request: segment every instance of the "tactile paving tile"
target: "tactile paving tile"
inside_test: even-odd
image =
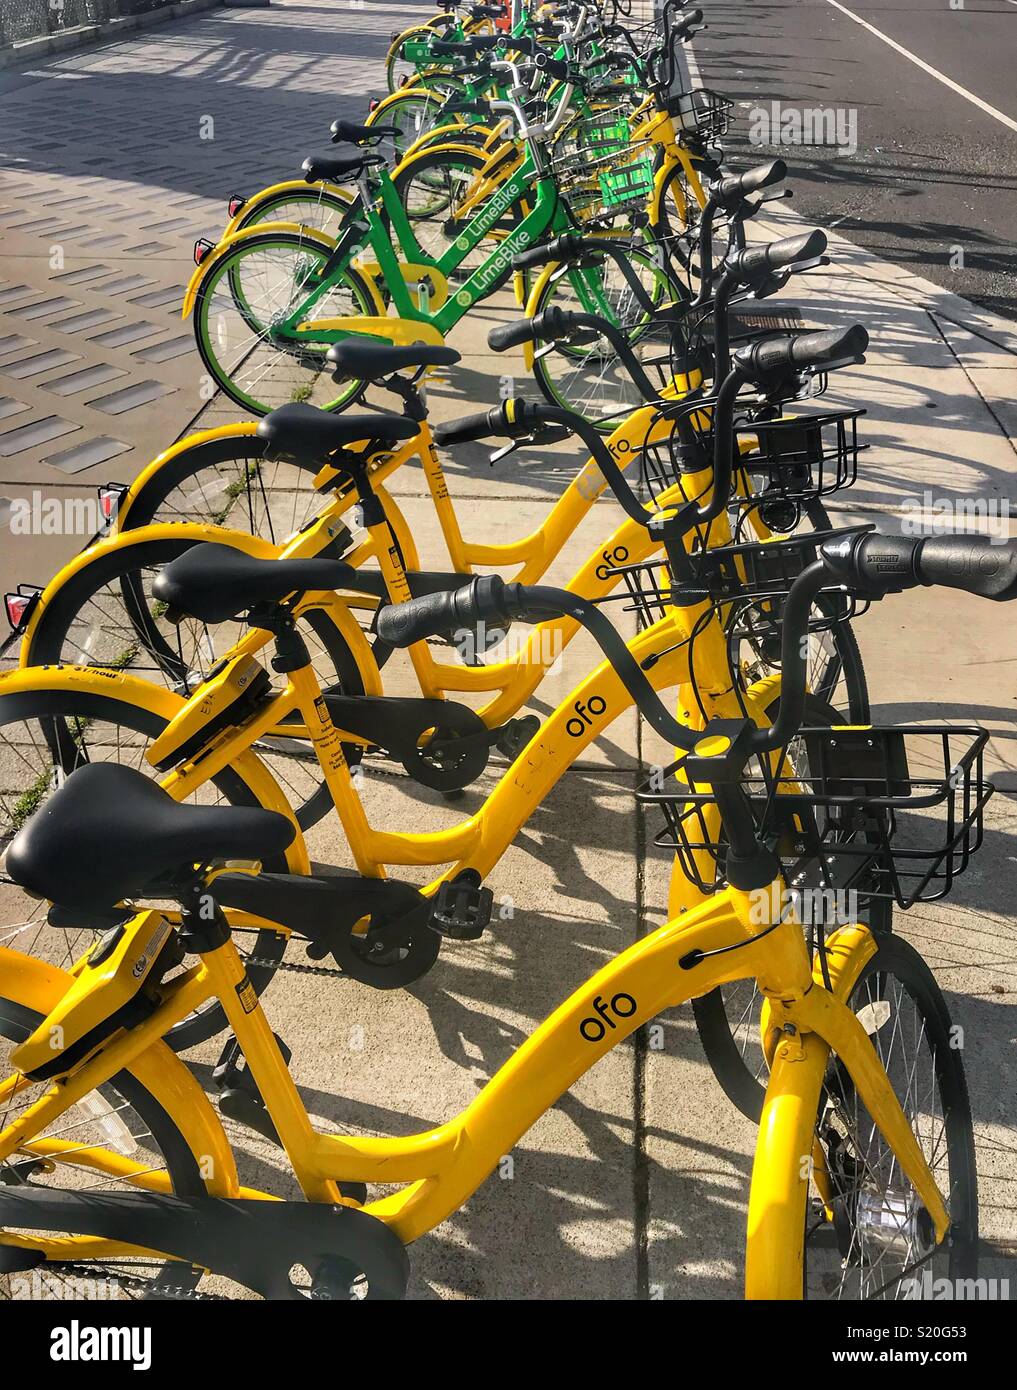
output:
[[[227,221],[227,197],[297,175],[304,156],[327,143],[328,125],[339,115],[362,118],[370,95],[377,95],[390,32],[413,17],[406,6],[350,13],[343,8],[285,4],[263,9],[215,10],[34,64],[29,78],[0,93],[5,206],[0,212],[0,374],[0,483],[44,481],[48,470],[79,475],[121,454],[126,479],[191,426],[204,410],[204,367],[195,348],[192,324],[179,318],[183,292],[193,270],[194,240],[218,235]],[[214,122],[213,139],[199,138],[209,116]]]

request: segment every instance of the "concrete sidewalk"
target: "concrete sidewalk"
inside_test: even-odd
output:
[[[54,193],[96,195],[124,256],[76,256],[118,278],[152,274],[156,288],[119,291],[167,296],[161,305],[120,309],[117,291],[71,287],[74,314],[108,310],[127,326],[151,321],[163,347],[190,329],[173,321],[192,237],[220,230],[226,195],[290,171],[333,115],[359,116],[376,89],[388,31],[410,22],[418,9],[372,5],[354,16],[299,2],[264,11],[216,14],[58,64],[1,99],[23,114],[8,181],[29,223]],[[336,1130],[404,1135],[446,1118],[468,1101],[551,1009],[609,957],[664,920],[669,862],[631,790],[664,753],[630,715],[557,785],[490,877],[500,918],[482,942],[445,946],[436,968],[408,992],[378,993],[302,975],[280,974],[268,997],[272,1024],[294,1051],[293,1070],[312,1114]],[[506,1163],[459,1212],[411,1251],[415,1298],[738,1298],[754,1129],[734,1112],[709,1073],[687,1008],[608,1056],[527,1133]],[[896,924],[931,960],[963,1032],[977,1129],[988,1273],[1017,1279],[1014,917],[1017,649],[1010,613],[960,596],[922,591],[877,605],[858,625],[877,713],[887,718],[981,722],[992,728],[999,793],[989,807],[986,846],[947,904],[917,908]],[[868,407],[861,478],[833,504],[845,522],[889,512],[892,527],[928,489],[936,502],[986,498],[1013,501],[1017,333],[835,238],[835,265],[786,293],[817,327],[862,320],[874,337],[867,366],[835,376],[827,400]],[[68,475],[49,453],[76,447],[68,437],[2,452],[9,431],[54,416],[93,439],[108,425],[53,401],[48,385],[3,387],[16,410],[0,427],[0,495],[27,486],[68,489],[132,473],[186,427],[236,417],[228,402],[198,410],[196,353],[138,362],[133,342],[87,348],[87,366],[118,365],[123,374],[107,390],[153,383],[166,393],[116,418],[122,453]],[[548,455],[514,454],[492,470],[481,448],[461,449],[449,461],[450,485],[471,539],[508,540],[536,526],[581,459],[563,445]],[[135,96],[153,89],[128,170],[100,148],[82,179],[79,156],[42,170],[32,131],[51,147],[77,84],[87,88],[96,129],[108,112],[106,91],[122,84]],[[535,395],[520,361],[487,352],[486,329],[515,310],[505,298],[488,303],[452,336],[464,364],[429,392],[433,419],[448,419],[497,401],[499,376],[514,373],[521,393]],[[497,768],[451,805],[384,769],[368,774],[365,800],[373,824],[423,830],[453,823],[476,810],[502,770]],[[407,468],[392,487],[413,522],[425,565],[445,563],[419,474]],[[276,1149],[232,1125],[245,1181],[291,1195]],[[44,583],[71,538],[10,548],[3,537],[0,574]],[[564,581],[619,520],[618,507],[602,501],[551,571],[549,583]],[[24,258],[8,259],[4,280],[54,295],[36,243],[54,230],[18,226]],[[533,706],[539,714],[564,699],[596,660],[590,643],[575,642]],[[30,352],[65,350],[58,308],[33,328],[14,302],[2,334],[37,339]],[[311,834],[311,855],[324,864],[350,863],[331,820]],[[167,195],[180,196],[182,226],[140,229],[139,214]],[[217,138],[206,148],[180,138],[205,110],[217,112]],[[219,1050],[211,1044],[192,1058],[205,1081]],[[130,249],[143,235],[170,248],[150,255]],[[406,668],[393,665],[385,686],[406,689]],[[759,231],[780,235],[795,225],[783,219]]]

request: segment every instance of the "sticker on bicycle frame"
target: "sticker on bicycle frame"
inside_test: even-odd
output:
[[[461,236],[454,243],[456,250],[464,253],[470,251],[470,243],[469,238],[465,236]]]
[[[251,1014],[258,1006],[258,996],[249,977],[245,974],[243,978],[236,986],[236,992],[241,1006],[246,1014]]]
[[[459,306],[465,308],[470,307],[473,302],[471,294],[467,290],[462,290],[455,295],[455,303]]]

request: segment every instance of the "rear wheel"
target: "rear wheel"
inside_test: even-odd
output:
[[[0,855],[17,832],[76,768],[92,762],[112,762],[133,768],[157,780],[159,775],[144,755],[167,724],[160,715],[114,696],[75,691],[41,681],[39,690],[14,692],[0,696]],[[69,970],[105,927],[55,928],[47,923],[47,905],[27,897],[0,869],[0,943]],[[271,929],[235,934],[239,950],[269,964],[248,965],[248,975],[258,993],[265,988],[285,950],[286,936]],[[217,1035],[227,1024],[220,1004],[210,1002],[173,1027],[165,1038],[177,1051]],[[228,767],[189,798],[193,803],[256,806],[260,802],[239,774]],[[264,864],[265,871],[287,872],[284,857]]]
[[[865,968],[848,1002],[867,1032],[944,1199],[951,1223],[946,1241],[937,1247],[931,1218],[861,1100],[844,1064],[833,1054],[827,1066],[817,1108],[815,1132],[830,1186],[824,1199],[815,1185],[804,1229],[804,1296],[811,1299],[910,1299],[939,1297],[933,1279],[966,1280],[978,1276],[978,1209],[974,1136],[964,1069],[945,1000],[925,960],[901,937],[886,937]]]
[[[435,125],[446,103],[441,95],[423,88],[411,88],[397,94],[368,118],[367,124],[395,128],[395,136],[383,136],[376,149],[385,156],[391,168],[400,162],[411,145]]]
[[[34,1161],[31,1141],[0,1163],[0,1184],[107,1194],[138,1190],[138,1185],[86,1166],[80,1158],[92,1148],[103,1148],[141,1166],[146,1175],[165,1174],[173,1196],[196,1197],[206,1193],[198,1163],[171,1116],[130,1072],[123,1071],[86,1096],[36,1138],[69,1135],[73,1141],[66,1159]],[[18,1270],[21,1252],[0,1245],[0,1272],[0,1300],[181,1298],[196,1289],[202,1271],[177,1261],[164,1261],[157,1256],[85,1257],[79,1260],[51,1261]],[[16,1070],[9,1060],[11,1052],[43,1022],[44,1016],[20,1000],[15,980],[0,977],[0,1075],[9,1076]],[[50,1088],[50,1083],[31,1083],[3,1104],[0,1126],[10,1126]],[[9,1227],[4,1234],[19,1234],[29,1242],[36,1232]],[[60,1236],[68,1233],[50,1232],[41,1234]]]
[[[393,182],[421,250],[435,262],[459,246],[459,240],[469,228],[470,222],[486,205],[472,201],[481,185],[480,174],[489,161],[486,154],[463,149],[422,150],[406,161],[394,178]],[[498,243],[518,221],[519,204],[507,210],[474,248],[463,254],[448,278],[460,282],[470,277],[497,248]]]
[[[259,223],[274,222],[296,223],[335,237],[341,222],[353,202],[353,194],[338,187],[324,184],[308,185],[306,192],[296,189],[279,192],[269,196],[257,195],[251,198],[242,211],[236,230],[244,230]]]
[[[298,343],[280,338],[276,328],[306,304],[308,317],[312,322],[375,314],[375,305],[365,280],[352,266],[327,276],[327,288],[309,304],[331,254],[330,247],[310,234],[258,231],[233,244],[214,264],[199,286],[194,307],[196,340],[201,357],[214,382],[238,405],[260,416],[289,402],[305,401],[326,410],[339,411],[349,406],[363,391],[366,384],[357,380],[336,386],[326,360],[328,341],[308,338]]]

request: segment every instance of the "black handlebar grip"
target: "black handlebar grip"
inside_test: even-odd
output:
[[[529,248],[513,256],[512,261],[513,268],[517,270],[533,268],[558,261],[571,259],[584,252],[583,240],[580,234],[572,232],[564,232],[551,240]]]
[[[533,55],[533,66],[538,70],[554,80],[562,82],[569,78],[570,69],[567,62],[551,58],[542,52],[538,52]]]
[[[703,22],[704,15],[702,10],[697,8],[686,15],[672,27],[672,37],[684,38],[688,35],[690,30]]]
[[[989,536],[956,534],[921,537],[870,533],[826,542],[821,547],[822,558],[834,581],[867,594],[880,595],[920,586],[949,587],[997,601],[1017,600],[1017,538],[999,542]]]
[[[505,582],[499,575],[476,576],[469,584],[456,589],[427,595],[399,604],[385,606],[377,611],[376,630],[381,641],[394,648],[403,648],[428,637],[455,631],[461,628],[474,628],[479,621],[508,622],[512,616],[507,610],[504,596]]]
[[[768,163],[759,165],[739,175],[729,175],[719,180],[712,190],[713,199],[724,208],[738,203],[752,193],[774,186],[786,178],[787,168],[785,161],[781,159],[776,159]]]
[[[503,417],[503,406],[497,406],[488,410],[456,420],[438,424],[433,427],[433,436],[437,444],[444,446],[481,440],[504,432]]]
[[[999,541],[989,536],[953,535],[927,537],[922,540],[916,562],[916,571],[921,584],[957,588],[978,596],[998,601],[1017,600],[1017,539]]]
[[[520,345],[535,340],[534,320],[527,318],[508,324],[499,325],[489,331],[488,344],[491,350],[497,352],[503,352],[514,346]]]
[[[863,325],[856,325],[844,330],[831,330],[763,340],[738,349],[733,355],[733,363],[746,381],[758,383],[776,380],[795,372],[819,370],[848,362],[862,362],[870,339]]]
[[[784,238],[766,245],[752,248],[736,253],[728,258],[728,268],[735,278],[747,283],[805,260],[810,260],[822,255],[827,246],[827,237],[820,229],[794,237]]]

